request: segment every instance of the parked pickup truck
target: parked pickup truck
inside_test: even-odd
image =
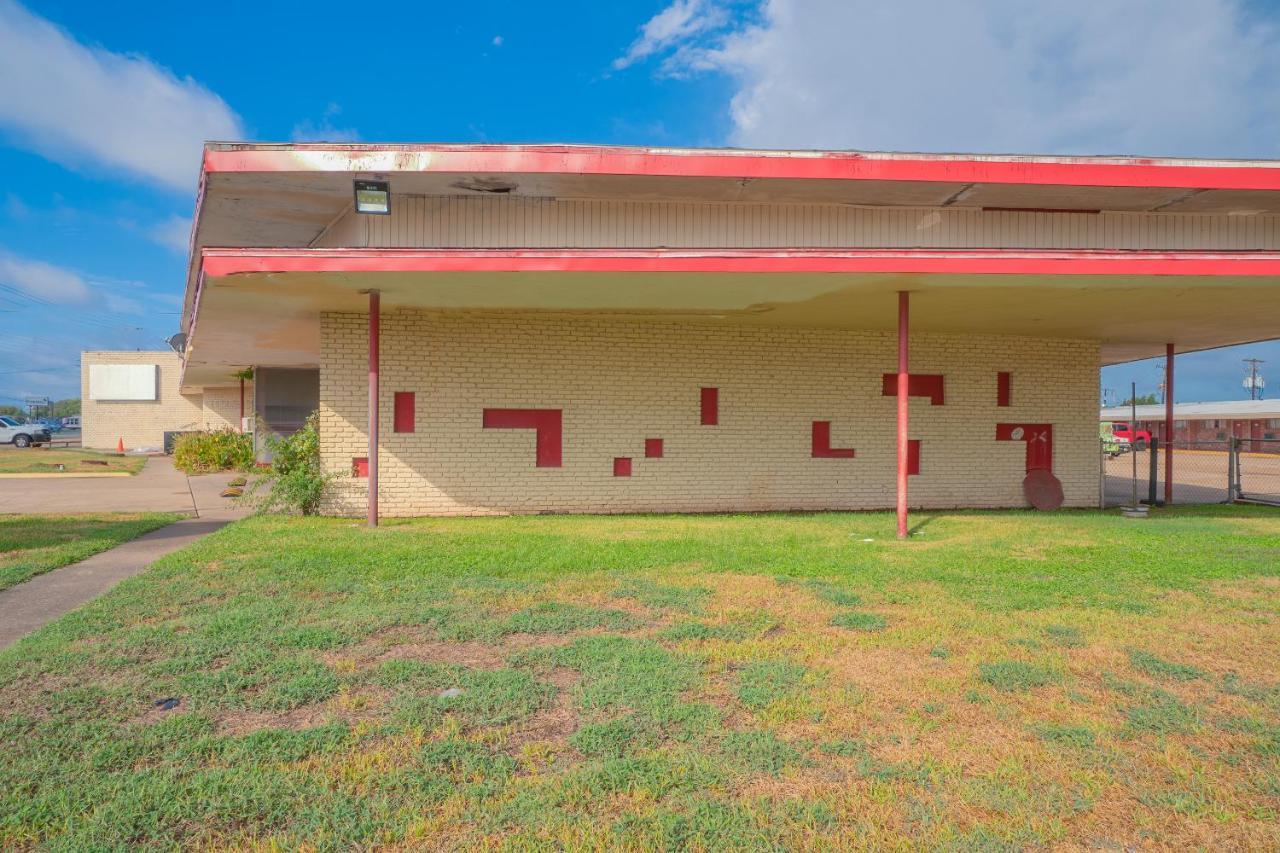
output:
[[[1112,434],[1117,441],[1129,444],[1133,450],[1145,450],[1151,443],[1151,434],[1149,430],[1139,428],[1135,431],[1128,422],[1113,422],[1112,427]]]
[[[51,440],[51,433],[44,425],[36,423],[30,424],[22,423],[11,417],[0,415],[0,443],[10,443],[20,448],[47,443]]]

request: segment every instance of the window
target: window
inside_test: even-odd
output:
[[[1175,429],[1183,429],[1187,427],[1187,420],[1175,420],[1174,425]]]

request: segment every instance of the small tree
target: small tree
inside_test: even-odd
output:
[[[321,467],[318,421],[318,413],[313,412],[306,420],[302,428],[287,437],[268,437],[267,444],[272,456],[272,463],[261,478],[254,483],[250,493],[257,502],[259,512],[279,512],[313,515],[318,512],[325,486],[332,477],[324,473]],[[257,492],[266,487],[266,494],[257,498]]]

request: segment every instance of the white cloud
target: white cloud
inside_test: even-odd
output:
[[[1091,0],[1029,4],[1019,0],[986,0],[980,3],[887,3],[875,0],[764,0],[755,19],[726,34],[690,24],[698,0],[678,0],[646,25],[646,33],[620,62],[661,55],[665,71],[725,73],[734,81],[729,142],[741,146],[986,152],[1137,153],[1160,155],[1276,156],[1280,147],[1280,43],[1274,23],[1250,18],[1244,0]],[[647,33],[659,18],[669,22],[665,32]]]
[[[504,44],[504,39],[502,35],[497,35],[493,37],[491,44],[496,47],[500,47]]]
[[[620,70],[692,37],[707,33],[721,26],[729,19],[722,8],[707,0],[676,0],[672,4],[658,13],[642,26],[640,36],[633,42],[624,55],[614,60],[613,67]]]
[[[148,238],[154,242],[171,250],[185,256],[189,249],[189,243],[192,223],[189,218],[172,214],[166,219],[152,225],[146,231]]]
[[[0,286],[12,292],[17,290],[34,301],[59,304],[70,304],[85,303],[91,300],[92,292],[82,277],[75,272],[43,262],[24,259],[5,253],[0,253]]]
[[[0,0],[0,126],[6,127],[20,143],[57,162],[73,165],[89,162],[127,171],[176,190],[195,190],[203,141],[244,138],[244,130],[238,117],[220,97],[189,77],[181,77],[141,56],[113,53],[103,48],[81,44],[68,33],[10,0]]]
[[[292,141],[299,142],[313,141],[334,142],[352,142],[360,140],[359,133],[353,128],[336,127],[332,120],[342,112],[340,105],[331,102],[327,105],[320,121],[316,122],[307,119],[295,124],[291,134]]]

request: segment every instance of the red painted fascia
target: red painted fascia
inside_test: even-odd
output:
[[[394,173],[403,172],[547,174],[886,181],[1077,186],[1257,190],[1280,190],[1280,168],[1251,164],[1230,165],[1164,161],[1152,158],[982,157],[967,155],[893,155],[851,152],[815,152],[681,151],[590,146],[486,146],[392,145],[372,147],[323,145],[264,148],[206,149],[204,159],[204,172],[295,173],[315,172]]]
[[[1280,276],[1280,252],[1201,252],[995,249],[938,251],[909,249],[840,251],[804,249],[780,250],[637,250],[591,249],[559,250],[391,249],[203,249],[202,272],[214,277],[248,273],[574,272],[613,273],[843,273],[997,275],[1214,276]]]

